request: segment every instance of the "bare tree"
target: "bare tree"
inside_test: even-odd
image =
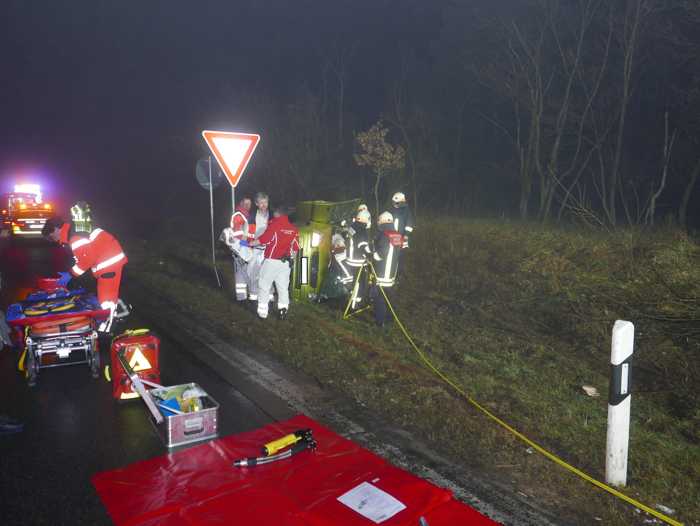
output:
[[[645,211],[645,223],[649,225],[653,225],[657,201],[666,186],[668,175],[669,165],[674,144],[676,139],[677,129],[669,136],[669,118],[668,111],[664,115],[664,128],[663,161],[662,172],[658,187],[651,195],[649,199],[649,203]]]
[[[417,214],[419,203],[419,196],[417,178],[417,173],[415,155],[413,144],[409,132],[409,125],[407,113],[408,109],[407,95],[406,88],[407,84],[406,57],[402,56],[400,67],[400,76],[398,80],[395,84],[391,94],[391,103],[390,110],[386,118],[389,122],[400,131],[402,137],[409,166],[413,192],[413,202],[414,210]]]
[[[382,180],[390,171],[402,169],[405,165],[405,151],[401,145],[394,146],[387,142],[386,137],[390,130],[383,125],[381,119],[366,131],[357,134],[356,139],[362,152],[354,154],[356,165],[370,167],[375,177],[374,189],[375,205],[375,212],[379,214],[379,191]]]
[[[324,69],[332,72],[335,77],[337,84],[337,138],[339,146],[343,144],[344,136],[344,129],[345,103],[348,72],[349,65],[354,55],[357,46],[356,42],[347,43],[339,41],[341,39],[335,39],[329,47],[324,52]]]
[[[640,35],[643,23],[651,11],[651,0],[626,0],[620,46],[623,55],[622,90],[619,100],[619,113],[614,151],[613,163],[607,181],[606,202],[604,202],[604,208],[610,223],[615,226],[617,219],[616,205],[620,182],[620,166],[624,145],[625,128],[629,104],[632,96],[633,81],[639,45]],[[628,222],[632,221],[628,214]]]

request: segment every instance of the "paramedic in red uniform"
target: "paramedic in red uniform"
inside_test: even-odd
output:
[[[253,288],[250,285],[250,276],[249,263],[254,254],[249,246],[249,242],[254,238],[254,234],[251,230],[250,225],[250,214],[252,205],[252,201],[249,197],[245,197],[239,201],[239,204],[230,219],[230,227],[223,232],[221,238],[224,242],[232,250],[235,281],[235,286],[236,300],[241,301],[245,301],[249,298],[249,294]],[[257,297],[250,297],[251,301],[257,301]]]
[[[63,244],[69,244],[75,261],[71,269],[71,274],[78,277],[90,269],[97,282],[97,297],[102,309],[111,311],[109,319],[102,323],[98,330],[109,333],[119,299],[119,291],[123,267],[128,261],[118,241],[110,233],[96,227],[89,235],[70,235],[71,223],[58,218],[53,218],[46,223],[42,232],[44,236],[53,241]]]
[[[280,319],[285,319],[289,305],[289,289],[292,261],[299,249],[299,241],[298,230],[289,220],[288,216],[289,210],[285,207],[281,207],[275,210],[273,217],[260,237],[251,243],[265,245],[264,259],[260,270],[258,304],[258,316],[263,319],[267,318],[269,309],[270,290],[274,282],[278,295],[278,314]]]

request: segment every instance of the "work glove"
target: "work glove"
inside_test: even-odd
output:
[[[60,286],[67,287],[68,283],[71,281],[72,277],[70,273],[66,272],[59,272],[59,278],[58,283]]]

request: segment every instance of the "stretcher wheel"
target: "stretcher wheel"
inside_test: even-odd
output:
[[[28,349],[26,354],[25,363],[25,376],[29,387],[34,387],[37,382],[39,370],[39,365],[35,356],[32,350]]]

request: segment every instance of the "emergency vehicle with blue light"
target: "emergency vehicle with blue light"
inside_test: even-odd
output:
[[[44,225],[54,212],[52,204],[43,201],[39,185],[15,185],[15,191],[3,195],[0,202],[0,234],[4,236],[10,235],[28,237],[40,237]]]

